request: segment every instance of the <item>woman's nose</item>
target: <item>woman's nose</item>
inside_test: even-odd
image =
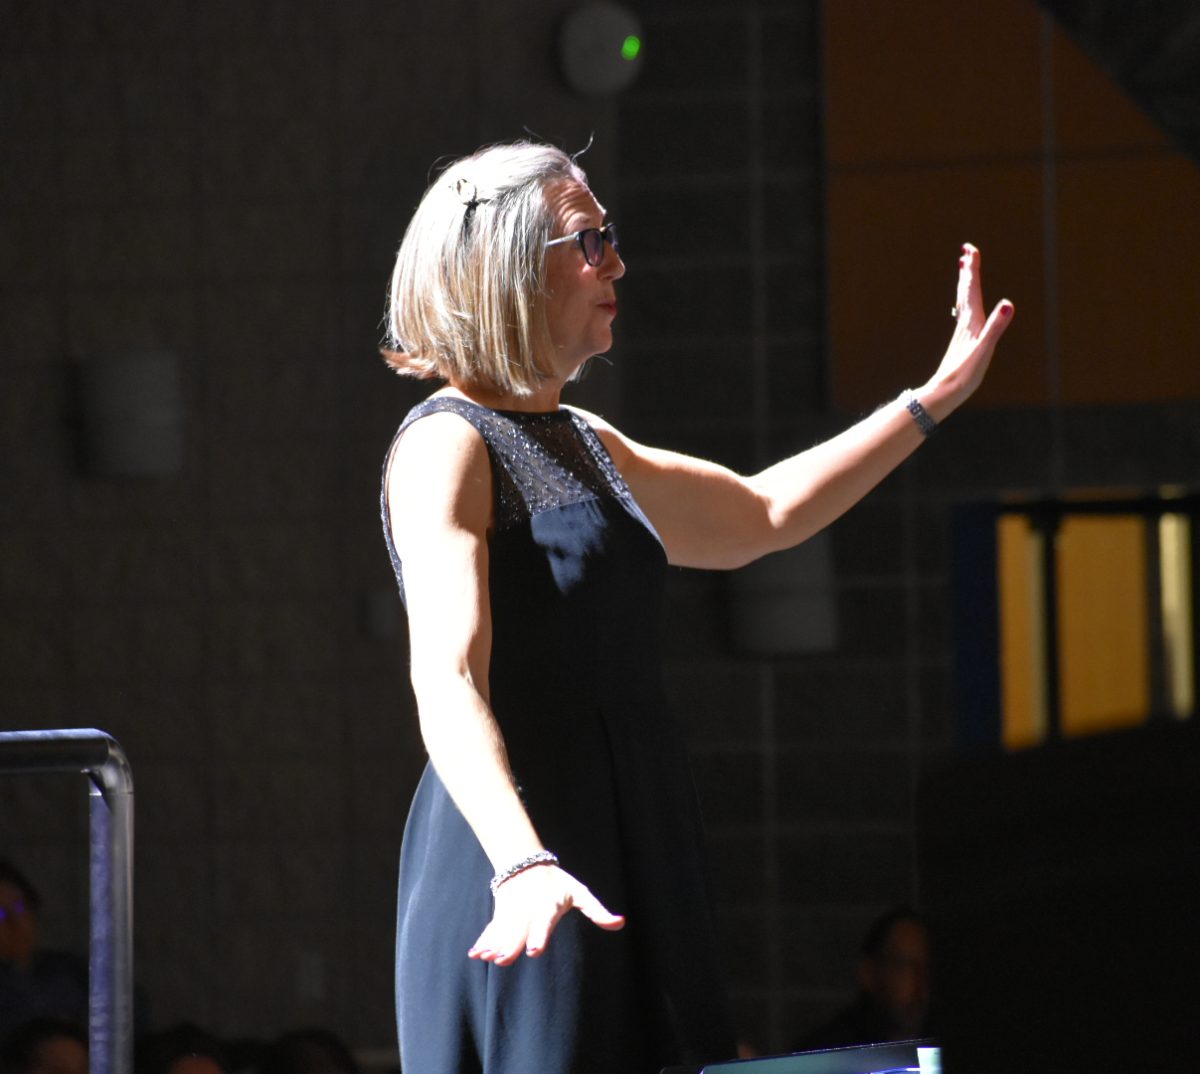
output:
[[[602,277],[615,280],[621,278],[625,273],[625,265],[618,251],[607,242],[604,247],[604,255],[600,267],[600,273]]]

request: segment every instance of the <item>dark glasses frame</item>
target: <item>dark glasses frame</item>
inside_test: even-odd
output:
[[[599,266],[604,258],[604,242],[608,242],[615,252],[619,253],[619,242],[615,224],[610,221],[599,228],[587,228],[562,237],[550,240],[546,244],[546,248],[574,241],[578,243],[587,264],[593,267]]]

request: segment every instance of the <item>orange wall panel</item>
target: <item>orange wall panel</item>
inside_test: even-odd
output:
[[[1200,398],[1200,274],[1196,271],[1200,243],[1200,170],[1186,159],[1175,156],[1109,159],[1060,165],[1058,174],[1059,290],[1062,313],[1060,334],[1064,398],[1072,403],[1145,402]]]
[[[1199,399],[1200,390],[1200,278],[1194,252],[1200,248],[1200,167],[1178,152],[1123,91],[1060,31],[1052,30],[1049,66],[1043,64],[1044,18],[1035,6],[979,0],[969,5],[941,0],[895,5],[839,0],[824,5],[825,31],[829,345],[834,405],[855,413],[878,402],[881,390],[919,383],[930,373],[947,340],[958,245],[971,240],[983,250],[986,299],[1010,297],[1019,311],[992,372],[976,400],[984,405],[1091,404]],[[1056,339],[1061,377],[1053,387],[1047,373]]]
[[[1059,155],[1170,148],[1168,137],[1073,41],[1061,33],[1055,33],[1051,61],[1053,74],[1055,145]]]
[[[961,243],[971,241],[983,251],[984,294],[990,305],[1007,295],[1017,303],[1018,313],[993,370],[976,398],[990,404],[1038,403],[1046,399],[1044,351],[1040,345],[1043,308],[1040,172],[1028,163],[1002,167],[956,166],[881,174],[843,176],[828,186],[829,233],[837,238],[828,248],[829,321],[833,395],[839,408],[854,412],[877,405],[882,393],[922,383],[932,374],[950,338]]]
[[[1030,153],[1039,150],[1039,87],[1024,76],[1037,62],[1040,24],[1035,5],[929,0],[900,4],[850,0],[835,0],[824,5],[825,81],[829,113],[827,148],[830,167]]]

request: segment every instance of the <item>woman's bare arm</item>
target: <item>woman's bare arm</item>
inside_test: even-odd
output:
[[[492,500],[491,477],[486,448],[478,434],[462,419],[450,414],[433,414],[414,423],[399,440],[388,468],[387,491],[393,538],[404,569],[413,682],[423,739],[433,766],[497,872],[544,848],[515,788],[502,735],[489,703],[488,673],[491,651],[491,619],[488,592],[488,533]],[[525,951],[534,956],[543,950],[557,921],[572,907],[580,909],[601,927],[620,928],[624,919],[609,913],[580,882],[562,869],[539,865],[506,881],[497,891],[495,916],[469,954],[506,965]]]

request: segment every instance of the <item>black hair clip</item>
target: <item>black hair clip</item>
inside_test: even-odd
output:
[[[469,179],[462,177],[455,182],[453,189],[466,208],[464,216],[464,228],[468,225],[472,216],[478,205],[489,200],[479,197],[475,184]]]

